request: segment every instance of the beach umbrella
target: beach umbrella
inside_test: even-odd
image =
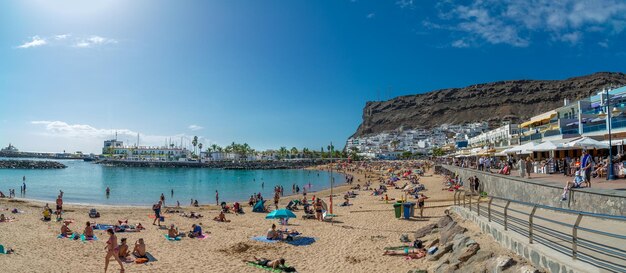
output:
[[[266,219],[281,219],[296,218],[296,216],[292,211],[285,209],[277,209],[279,210],[275,210],[266,215]]]
[[[538,143],[533,141],[525,144],[513,147],[503,151],[503,153],[512,154],[527,154],[532,153],[528,150],[538,145]]]
[[[609,145],[599,141],[586,137],[582,137],[582,138],[575,140],[572,141],[566,144],[569,147],[575,148],[594,149],[608,149]]]
[[[528,148],[528,151],[541,152],[551,151],[562,150],[572,149],[571,147],[567,147],[564,143],[560,142],[550,141],[545,141],[545,142],[530,148]]]

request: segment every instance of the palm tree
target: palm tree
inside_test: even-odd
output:
[[[281,159],[284,159],[288,153],[288,152],[287,148],[283,146],[282,148],[281,146],[278,152]]]
[[[212,144],[211,147],[212,151],[217,152],[218,150],[218,148],[219,146],[215,144]]]
[[[198,144],[198,148],[200,152],[201,155],[203,144],[201,143]]]
[[[290,152],[292,156],[292,157],[298,155],[298,149],[296,147],[292,147],[290,151]]]
[[[195,149],[198,143],[198,137],[196,136],[194,136],[192,142],[192,144],[194,148],[194,154],[196,151],[196,149]]]

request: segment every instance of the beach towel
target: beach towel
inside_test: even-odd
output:
[[[254,236],[256,237],[251,237],[251,240],[267,243],[276,243],[280,241],[281,240],[270,240],[265,236]]]
[[[93,237],[89,238],[88,238],[83,234],[82,233],[80,238],[83,243],[90,241],[96,241],[99,239],[94,235]]]
[[[279,269],[274,269],[270,267],[264,266],[259,265],[253,262],[246,262],[246,264],[257,268],[267,270],[267,271],[279,273],[283,271]]]
[[[286,243],[295,246],[307,246],[312,244],[316,241],[315,238],[311,237],[297,237],[290,241],[291,240],[287,240]]]
[[[253,262],[246,262],[246,264],[257,268],[272,272],[280,273],[281,272],[296,272],[295,268],[294,268],[290,266],[286,266],[286,265],[278,269],[273,269],[272,267],[264,266],[259,265]]]
[[[392,247],[385,247],[384,250],[402,250],[406,248],[412,249],[416,248],[412,246],[394,246]]]
[[[5,248],[4,250],[4,246],[2,245],[0,245],[0,254],[7,254]]]
[[[202,234],[199,236],[193,238],[196,239],[203,240],[208,238],[210,237],[206,234]]]
[[[137,263],[141,263],[152,262],[158,261],[157,259],[148,252],[147,251],[145,257],[139,257],[137,256],[133,253],[132,255],[136,258],[135,262]],[[141,262],[136,262],[139,261]]]
[[[173,238],[168,235],[169,234],[165,234],[164,236],[167,240],[172,241],[180,241],[182,238],[180,236],[176,237]]]
[[[96,230],[106,230],[110,228],[113,229],[114,227],[114,225],[104,224],[98,224],[94,225],[93,229]]]

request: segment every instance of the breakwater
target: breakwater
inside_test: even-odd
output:
[[[61,163],[53,161],[44,161],[22,160],[0,160],[0,169],[62,169],[68,167]]]
[[[200,162],[184,161],[186,162],[164,161],[136,161],[114,160],[103,160],[96,163],[100,164],[118,167],[141,167],[164,168],[207,168],[231,170],[264,170],[287,169],[300,169],[310,167],[327,163],[327,160],[277,161],[220,161]]]

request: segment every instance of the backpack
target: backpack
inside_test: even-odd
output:
[[[423,242],[420,240],[418,239],[413,242],[413,247],[417,249],[419,249],[423,248]]]

